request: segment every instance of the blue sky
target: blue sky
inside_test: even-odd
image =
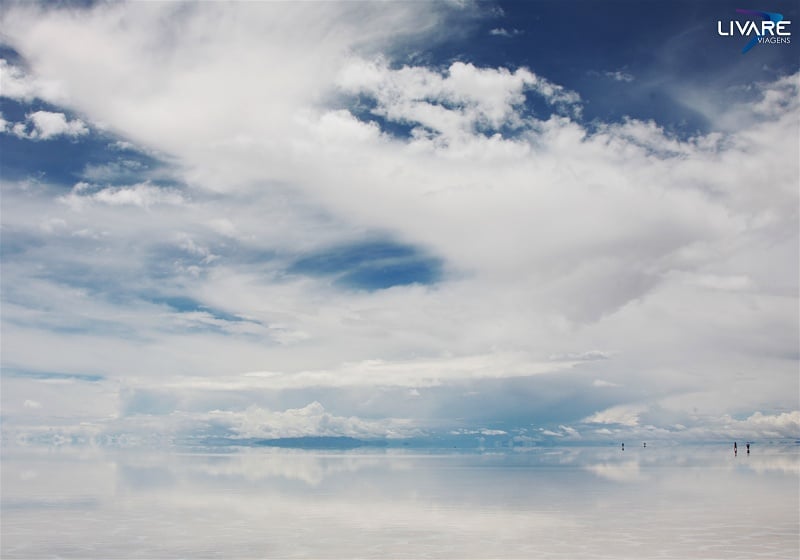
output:
[[[6,437],[65,435],[91,441],[220,437],[232,439],[332,435],[372,438],[502,437],[524,443],[648,439],[797,438],[800,434],[798,363],[798,44],[761,44],[742,55],[747,38],[718,36],[717,21],[747,20],[732,2],[222,3],[6,4],[2,10],[0,89],[2,176],[2,421]],[[796,2],[743,6],[798,19]]]

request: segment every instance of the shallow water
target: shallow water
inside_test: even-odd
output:
[[[265,448],[203,452],[153,452],[75,448],[5,448],[2,460],[1,558],[693,558],[800,558],[800,448],[761,445],[736,457],[727,446],[645,448],[536,448],[524,451],[443,453],[370,449],[338,452]]]

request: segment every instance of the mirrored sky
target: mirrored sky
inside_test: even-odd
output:
[[[641,447],[621,451],[617,446],[539,449],[514,453],[326,452],[289,450],[247,449],[232,452],[169,454],[153,452],[65,448],[54,450],[18,449],[4,456],[2,546],[3,558],[77,557],[116,558],[561,558],[794,558],[798,552],[798,447],[755,446],[752,454],[735,456],[727,444],[713,446]]]

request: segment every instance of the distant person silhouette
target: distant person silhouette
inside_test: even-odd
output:
[[[624,443],[622,443],[621,446],[622,451],[624,451],[625,447]]]
[[[747,454],[750,454],[750,443],[748,443],[750,442],[746,443],[746,446]]]
[[[646,449],[646,445],[647,445],[645,441],[643,444],[644,449],[645,447]]]
[[[737,455],[738,453],[737,444],[738,443],[734,442],[734,454]]]

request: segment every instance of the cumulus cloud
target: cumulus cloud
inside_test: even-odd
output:
[[[342,417],[329,414],[320,403],[315,401],[302,408],[279,411],[272,411],[257,407],[251,407],[240,413],[218,411],[210,413],[212,418],[229,424],[239,438],[291,438],[317,436],[344,436],[358,438],[390,438],[407,436],[415,431],[409,421],[390,419],[375,420],[371,421],[354,417]]]
[[[74,138],[88,134],[89,129],[85,123],[79,119],[68,120],[65,114],[40,110],[26,115],[26,122],[10,125],[10,131],[18,137],[33,140],[47,140],[62,136]]]
[[[742,421],[732,421],[733,427],[732,433],[757,434],[761,437],[788,438],[794,437],[800,433],[800,411],[787,412],[771,415],[762,413],[758,411]]]
[[[651,440],[712,441],[743,440],[760,441],[796,439],[800,429],[800,411],[785,412],[776,414],[764,414],[758,411],[742,419],[736,419],[727,414],[697,416],[678,411],[668,411],[645,404],[616,406],[597,413],[585,419],[579,428],[590,437],[615,441],[628,439]],[[607,427],[597,427],[602,423]]]
[[[504,68],[479,68],[470,63],[454,62],[443,74],[424,67],[405,66],[399,69],[391,69],[385,60],[354,60],[341,71],[337,82],[344,91],[355,94],[369,94],[377,100],[378,106],[374,111],[390,120],[411,123],[423,127],[416,129],[416,135],[425,135],[425,128],[449,141],[457,141],[466,134],[471,136],[478,128],[497,130],[504,126],[521,127],[518,108],[525,100],[525,90],[536,93],[553,105],[577,109],[580,98],[577,94],[536,75],[524,67],[513,71]]]
[[[598,412],[583,421],[587,423],[602,424],[616,424],[624,426],[637,426],[639,423],[639,414],[645,410],[646,407],[638,406],[620,405]]]

